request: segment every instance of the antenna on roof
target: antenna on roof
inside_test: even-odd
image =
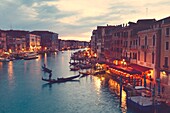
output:
[[[148,17],[148,8],[146,8],[146,17]]]

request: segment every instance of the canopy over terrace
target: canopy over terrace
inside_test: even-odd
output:
[[[143,73],[130,67],[125,67],[113,65],[109,65],[109,67],[123,72],[130,74],[130,75],[139,74],[139,75]]]
[[[140,73],[145,72],[152,69],[153,68],[150,68],[142,66],[135,64],[130,64],[131,67],[136,70],[142,72]]]

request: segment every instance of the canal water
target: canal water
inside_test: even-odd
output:
[[[52,78],[62,77],[66,77],[78,74],[78,72],[72,72],[69,68],[69,64],[71,53],[76,51],[65,51],[63,52],[53,53],[49,54],[39,55],[39,58],[35,60],[16,60],[4,63],[0,62],[0,113],[136,113],[126,108],[125,94],[123,91],[122,105],[121,103],[121,107],[119,103],[120,100],[116,94],[118,85],[117,83],[111,80],[108,82],[106,82],[105,78],[101,77],[91,76],[81,78],[79,82],[72,82],[51,84],[51,85],[41,80],[41,77],[48,78],[48,74],[43,72],[40,67],[45,63],[48,68],[52,69]]]

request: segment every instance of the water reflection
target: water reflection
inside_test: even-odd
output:
[[[116,95],[120,96],[120,87],[119,83],[118,83],[112,79],[110,79],[108,83],[109,84],[109,88],[112,93],[116,93]]]
[[[96,90],[98,95],[100,95],[101,83],[101,82],[100,78],[96,77],[94,77],[94,81],[95,89]]]
[[[122,98],[121,105],[121,109],[122,113],[126,113],[127,111],[126,98],[126,93],[123,89],[122,94]]]
[[[109,88],[112,93],[116,93],[116,95],[120,96],[120,87],[119,83],[115,81],[112,79],[110,79],[109,82]],[[126,113],[127,112],[126,99],[126,93],[123,89],[122,91],[122,96],[121,100],[120,107],[122,113]]]
[[[9,62],[8,65],[8,76],[9,80],[12,80],[13,76],[13,62]]]
[[[1,61],[0,64],[0,70],[2,70],[3,63]]]
[[[74,74],[75,76],[75,72],[71,72],[69,69],[69,65],[70,55],[72,51],[61,53],[60,51],[57,55],[53,54],[49,58],[50,54],[45,54],[40,56],[38,60],[31,60],[27,61],[23,60],[19,60],[7,63],[0,63],[0,72],[1,78],[1,82],[0,94],[2,98],[0,100],[0,109],[4,108],[4,112],[17,113],[23,112],[26,113],[30,113],[30,108],[32,109],[32,113],[37,112],[46,113],[50,112],[51,113],[55,112],[58,113],[72,113],[70,112],[85,113],[126,113],[125,102],[124,103],[125,97],[122,93],[122,108],[119,107],[119,101],[118,96],[115,96],[115,92],[113,97],[110,92],[113,89],[118,91],[119,85],[114,81],[102,76],[98,77],[94,76],[90,76],[80,79],[80,82],[72,83],[71,82],[60,84],[49,84],[41,80],[41,76],[48,77],[48,73],[44,73],[41,69],[41,65],[45,63],[47,64],[47,66],[53,70],[53,78],[70,76]],[[6,96],[7,93],[11,95]],[[11,85],[9,86],[8,80]],[[10,83],[15,82],[12,84]]]
[[[13,62],[10,61],[8,64],[8,80],[10,85],[12,85],[14,81],[13,82],[14,77],[13,66]]]
[[[44,56],[44,64],[47,64],[47,53],[45,53]]]

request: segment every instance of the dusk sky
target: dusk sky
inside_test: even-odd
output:
[[[170,6],[170,0],[0,0],[0,29],[6,30],[6,29],[29,30],[29,31],[36,30],[47,30],[58,33],[60,39],[65,39],[78,40],[89,41],[90,39],[91,33],[93,29],[100,25],[108,25],[106,24],[112,25],[125,24],[130,21],[135,22],[139,19],[154,18],[158,20],[166,17],[170,16],[169,10]]]

